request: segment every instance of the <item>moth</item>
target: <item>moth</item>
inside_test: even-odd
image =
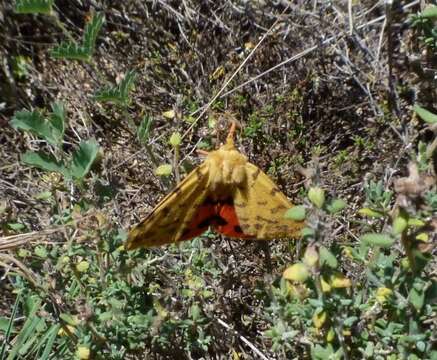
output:
[[[140,247],[152,247],[191,239],[200,235],[211,227],[217,232],[232,238],[236,238],[266,240],[274,238],[285,238],[296,237],[303,226],[303,222],[298,222],[284,218],[284,213],[293,205],[266,174],[253,164],[249,162],[245,156],[237,150],[234,144],[235,124],[233,122],[225,143],[217,150],[207,153],[206,159],[194,170],[185,177],[152,211],[149,215],[129,232],[126,249],[134,249]]]

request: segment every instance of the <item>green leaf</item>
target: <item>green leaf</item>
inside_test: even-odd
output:
[[[155,174],[158,176],[167,176],[171,175],[172,171],[172,165],[170,164],[165,164],[158,166],[155,171]]]
[[[50,116],[50,122],[52,126],[54,136],[61,141],[62,141],[64,137],[65,127],[65,111],[63,103],[59,102],[56,102],[51,105],[52,108],[52,112]]]
[[[414,111],[418,114],[421,119],[430,124],[436,124],[437,122],[437,115],[417,105],[414,106]]]
[[[62,43],[52,48],[50,52],[51,56],[58,59],[62,59],[77,60],[89,62],[91,59],[92,55],[89,50],[83,46],[76,43],[70,42],[62,42]]]
[[[116,86],[98,91],[94,97],[97,100],[103,102],[112,102],[121,105],[127,106],[130,104],[131,100],[129,96],[129,93],[133,87],[136,76],[135,71],[131,70],[126,73],[126,74],[120,84]]]
[[[11,309],[11,313],[10,318],[6,327],[2,338],[3,340],[3,344],[0,348],[0,359],[4,359],[5,357],[4,356],[9,342],[9,338],[12,332],[14,331],[13,326],[17,311],[19,307],[19,303],[21,302],[21,296],[22,292],[18,292],[13,308]]]
[[[0,332],[4,333],[8,330],[9,326],[9,319],[5,317],[1,317],[0,315]]]
[[[181,144],[182,138],[181,134],[178,132],[173,132],[169,140],[170,145],[175,148],[176,147],[177,147]]]
[[[302,238],[303,237],[314,237],[315,235],[315,230],[311,228],[307,227],[304,227],[301,231]]]
[[[400,234],[407,228],[408,224],[408,218],[407,220],[404,216],[398,215],[394,220],[392,226],[392,232],[395,236]]]
[[[426,7],[420,14],[421,17],[430,19],[432,20],[437,19],[437,6],[433,5],[430,5]]]
[[[376,246],[386,248],[390,247],[394,243],[395,239],[386,234],[374,233],[368,233],[361,236],[361,241],[367,244],[372,246]]]
[[[76,326],[80,323],[79,322],[75,317],[68,313],[62,313],[58,316],[67,324],[72,326]]]
[[[47,258],[48,254],[46,248],[40,245],[41,246],[37,246],[34,251],[35,255],[39,257],[44,259]]]
[[[363,208],[358,210],[358,213],[363,216],[371,217],[376,218],[380,218],[384,216],[384,213],[374,210],[370,208]]]
[[[288,280],[299,282],[304,282],[310,275],[308,268],[305,264],[301,263],[295,263],[287,268],[283,273],[283,277]]]
[[[15,13],[22,14],[36,14],[40,13],[45,14],[51,14],[52,10],[53,0],[16,0],[15,9]]]
[[[41,152],[35,153],[37,152],[28,151],[22,155],[21,160],[25,164],[39,168],[43,170],[53,172],[57,172],[67,176],[68,172],[64,165],[62,161],[58,161],[53,155]]]
[[[347,318],[343,321],[344,326],[349,327],[350,327],[358,320],[360,319],[356,316],[351,316]]]
[[[319,250],[320,262],[321,266],[325,264],[331,268],[335,269],[338,265],[338,262],[336,258],[326,247],[322,246],[321,246]]]
[[[315,360],[336,359],[336,357],[334,357],[335,352],[331,344],[328,344],[325,348],[318,344],[311,348],[311,353],[312,357],[311,358]]]
[[[26,320],[22,327],[20,332],[16,339],[14,346],[10,350],[8,355],[7,360],[12,360],[18,358],[16,357],[20,352],[21,356],[24,347],[28,341],[30,339],[36,335],[37,329],[41,324],[42,319],[36,316],[36,311],[40,310],[41,304],[41,300],[35,297],[29,297],[26,302],[29,307],[29,311],[27,315]]]
[[[150,133],[150,129],[152,121],[152,118],[148,116],[144,116],[138,128],[137,129],[137,135],[138,139],[141,143],[146,144],[148,141]]]
[[[425,298],[425,294],[423,286],[422,287],[420,283],[419,286],[415,284],[416,285],[410,290],[408,298],[410,303],[412,304],[417,311],[421,310],[424,304]]]
[[[25,131],[29,131],[53,145],[57,146],[61,144],[64,132],[61,126],[59,116],[59,103],[52,106],[56,109],[57,113],[52,115],[50,121],[45,119],[44,118],[41,113],[35,110],[31,112],[27,110],[16,112],[11,122],[11,126],[15,129],[20,129]]]
[[[313,187],[309,189],[308,193],[308,197],[311,202],[318,208],[322,208],[325,201],[325,193],[323,189],[319,187]]]
[[[95,139],[91,139],[84,142],[79,143],[79,148],[73,155],[73,159],[70,170],[72,178],[80,179],[84,178],[90,170],[92,165],[96,159],[99,149],[98,143]]]
[[[42,192],[38,193],[33,197],[37,200],[48,200],[53,198],[53,195],[51,191],[44,191]]]
[[[80,261],[76,266],[76,270],[79,272],[84,272],[88,271],[90,265],[89,262],[85,261]]]
[[[95,49],[95,45],[98,33],[103,25],[105,19],[103,13],[97,13],[93,18],[86,26],[84,32],[84,36],[82,44],[79,44],[75,42],[63,42],[59,45],[54,47],[51,51],[51,55],[55,58],[62,58],[66,59],[86,61],[90,61]]]
[[[8,228],[12,229],[10,230],[18,231],[23,230],[25,227],[25,225],[20,223],[7,223]]]
[[[331,203],[327,205],[327,211],[332,214],[334,214],[344,209],[346,206],[347,205],[345,201],[341,199],[334,199]]]
[[[295,206],[289,209],[285,212],[284,218],[289,219],[296,221],[302,221],[305,219],[306,215],[306,211],[304,206],[300,205],[299,206]]]
[[[40,357],[39,356],[39,360],[48,360],[50,357],[51,352],[52,354],[52,349],[54,345],[55,339],[57,338],[58,332],[61,326],[58,324],[54,325],[52,325],[50,329],[49,329],[41,340],[40,342],[41,344],[45,344],[44,350]]]
[[[92,54],[94,50],[97,37],[98,34],[105,20],[105,18],[103,13],[96,13],[93,17],[91,21],[86,25],[84,33],[84,39],[83,43],[84,47],[88,49],[91,55],[93,55]]]

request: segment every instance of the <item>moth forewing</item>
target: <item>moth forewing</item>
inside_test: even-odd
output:
[[[203,163],[184,178],[182,182],[171,192],[161,200],[148,216],[130,231],[126,245],[127,249],[134,249],[140,247],[151,247],[174,242],[180,241],[186,228],[195,214],[197,209],[202,203],[206,197],[208,177],[207,168]]]
[[[270,178],[256,166],[248,162],[246,163],[247,174],[247,181],[246,186],[238,189],[235,193],[235,209],[243,232],[248,234],[257,239],[266,239],[295,237],[303,226],[303,223],[284,218],[285,211],[294,206],[293,205]]]

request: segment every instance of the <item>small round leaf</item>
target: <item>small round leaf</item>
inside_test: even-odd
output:
[[[155,171],[155,174],[158,176],[167,176],[171,175],[172,171],[172,165],[170,164],[165,164],[158,166]]]
[[[372,233],[368,233],[361,236],[361,240],[365,243],[373,246],[377,246],[385,248],[391,247],[395,240],[395,239],[386,234]]]
[[[306,215],[306,211],[304,206],[300,205],[299,206],[295,206],[287,210],[284,216],[286,219],[290,219],[296,221],[302,221],[305,219]]]
[[[312,187],[308,192],[308,197],[311,202],[319,209],[323,207],[325,200],[325,193],[323,189],[319,187]]]
[[[302,263],[297,263],[292,265],[285,270],[283,274],[283,277],[288,280],[299,282],[303,282],[308,278],[309,274],[309,273],[308,269],[306,265]]]
[[[171,136],[169,140],[169,143],[174,147],[176,147],[180,145],[182,140],[182,137],[180,133],[178,132],[174,132]]]
[[[407,227],[408,226],[408,222],[406,218],[402,216],[398,216],[393,220],[392,231],[393,235],[398,235],[402,233]]]
[[[347,205],[345,201],[341,199],[334,199],[327,207],[327,211],[332,214],[334,214],[344,209],[346,206]]]

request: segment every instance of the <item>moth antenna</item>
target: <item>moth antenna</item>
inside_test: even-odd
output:
[[[202,149],[197,149],[196,152],[200,155],[206,156],[210,153],[209,152]]]
[[[236,130],[236,122],[232,120],[231,125],[229,132],[227,136],[226,142],[227,144],[232,145],[234,144],[234,138]]]

